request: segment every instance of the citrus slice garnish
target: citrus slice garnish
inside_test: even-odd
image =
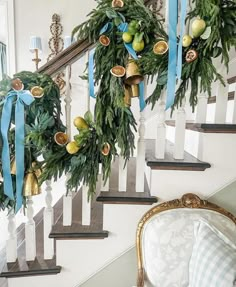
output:
[[[35,87],[32,87],[30,91],[33,96],[33,97],[38,98],[40,98],[44,96],[44,89],[42,87],[38,86],[33,86]]]
[[[18,78],[14,79],[13,79],[11,83],[12,89],[16,91],[19,91],[24,89],[24,85],[20,79]]]
[[[109,143],[106,142],[105,144],[104,142],[101,153],[105,156],[108,156],[110,152],[111,147]]]
[[[68,137],[65,133],[61,132],[57,132],[54,136],[54,139],[57,144],[61,146],[63,146],[67,144],[68,142]]]
[[[112,7],[115,8],[122,8],[124,6],[124,2],[121,0],[113,0],[112,3]]]
[[[99,39],[99,41],[102,45],[107,47],[107,45],[108,47],[110,43],[110,39],[105,35],[101,35]]]
[[[126,73],[126,69],[122,66],[117,66],[113,67],[110,71],[113,76],[118,77],[124,77],[124,76]]]
[[[154,45],[153,50],[154,54],[158,55],[162,55],[166,53],[168,51],[169,47],[167,42],[163,40],[161,41],[159,41]]]
[[[186,62],[189,63],[190,63],[197,59],[198,55],[198,52],[196,50],[192,49],[188,51],[186,55]]]

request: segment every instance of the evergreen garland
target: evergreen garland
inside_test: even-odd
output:
[[[189,13],[187,17],[186,22],[199,18],[205,20],[206,26],[211,28],[208,39],[203,39],[200,37],[193,38],[192,44],[188,47],[183,49],[183,59],[182,76],[180,84],[176,92],[175,102],[173,108],[178,107],[186,96],[186,92],[190,89],[190,104],[193,110],[197,104],[198,100],[197,96],[199,92],[206,92],[210,98],[211,94],[211,87],[213,82],[219,81],[224,85],[224,80],[220,74],[217,71],[214,65],[214,58],[220,57],[226,68],[228,68],[229,58],[229,49],[236,46],[236,1],[220,0],[194,0],[192,1],[194,8]],[[154,107],[162,92],[166,87],[167,81],[168,59],[168,52],[163,56],[154,54],[151,49],[140,59],[139,64],[142,70],[143,74],[147,75],[153,79],[155,74],[157,77],[156,87],[152,94],[147,100]],[[197,59],[189,63],[186,60],[186,54],[192,49],[196,50],[198,54]],[[166,42],[169,39],[165,38]]]

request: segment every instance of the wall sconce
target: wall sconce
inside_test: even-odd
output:
[[[41,39],[40,37],[32,36],[30,38],[30,52],[35,53],[35,58],[31,60],[34,62],[35,62],[36,68],[37,71],[38,69],[38,65],[41,60],[39,57],[39,52],[42,52],[42,46]]]

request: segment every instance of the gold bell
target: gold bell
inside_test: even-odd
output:
[[[126,78],[125,83],[130,85],[130,86],[139,84],[141,82],[145,79],[144,78],[140,73],[139,68],[135,61],[133,59],[129,59],[128,66],[127,64],[126,71]]]
[[[16,175],[16,162],[14,157],[13,160],[11,162],[11,173],[12,175]]]
[[[126,107],[130,107],[131,106],[131,102],[132,92],[131,87],[129,85],[125,85],[125,90],[124,103]]]
[[[139,97],[139,85],[132,85],[131,88],[132,93],[131,96],[132,98]]]
[[[33,171],[37,178],[39,178],[40,177],[42,173],[42,169],[38,167],[38,163],[36,161],[32,163],[32,165]]]
[[[37,177],[33,172],[30,172],[25,176],[24,183],[23,196],[28,197],[37,195],[41,193],[41,190],[39,186]]]

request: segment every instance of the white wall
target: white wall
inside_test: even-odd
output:
[[[97,3],[93,0],[88,0],[84,1],[80,0],[43,0],[39,1],[33,0],[22,0],[18,1],[15,1],[15,16],[16,38],[17,71],[26,70],[35,71],[35,66],[31,60],[33,55],[29,51],[29,42],[30,36],[35,35],[42,38],[43,50],[41,66],[45,62],[49,53],[48,41],[51,36],[50,27],[52,20],[52,16],[55,12],[61,16],[61,22],[63,26],[63,36],[70,35],[73,28],[78,24],[84,21],[86,16]]]

